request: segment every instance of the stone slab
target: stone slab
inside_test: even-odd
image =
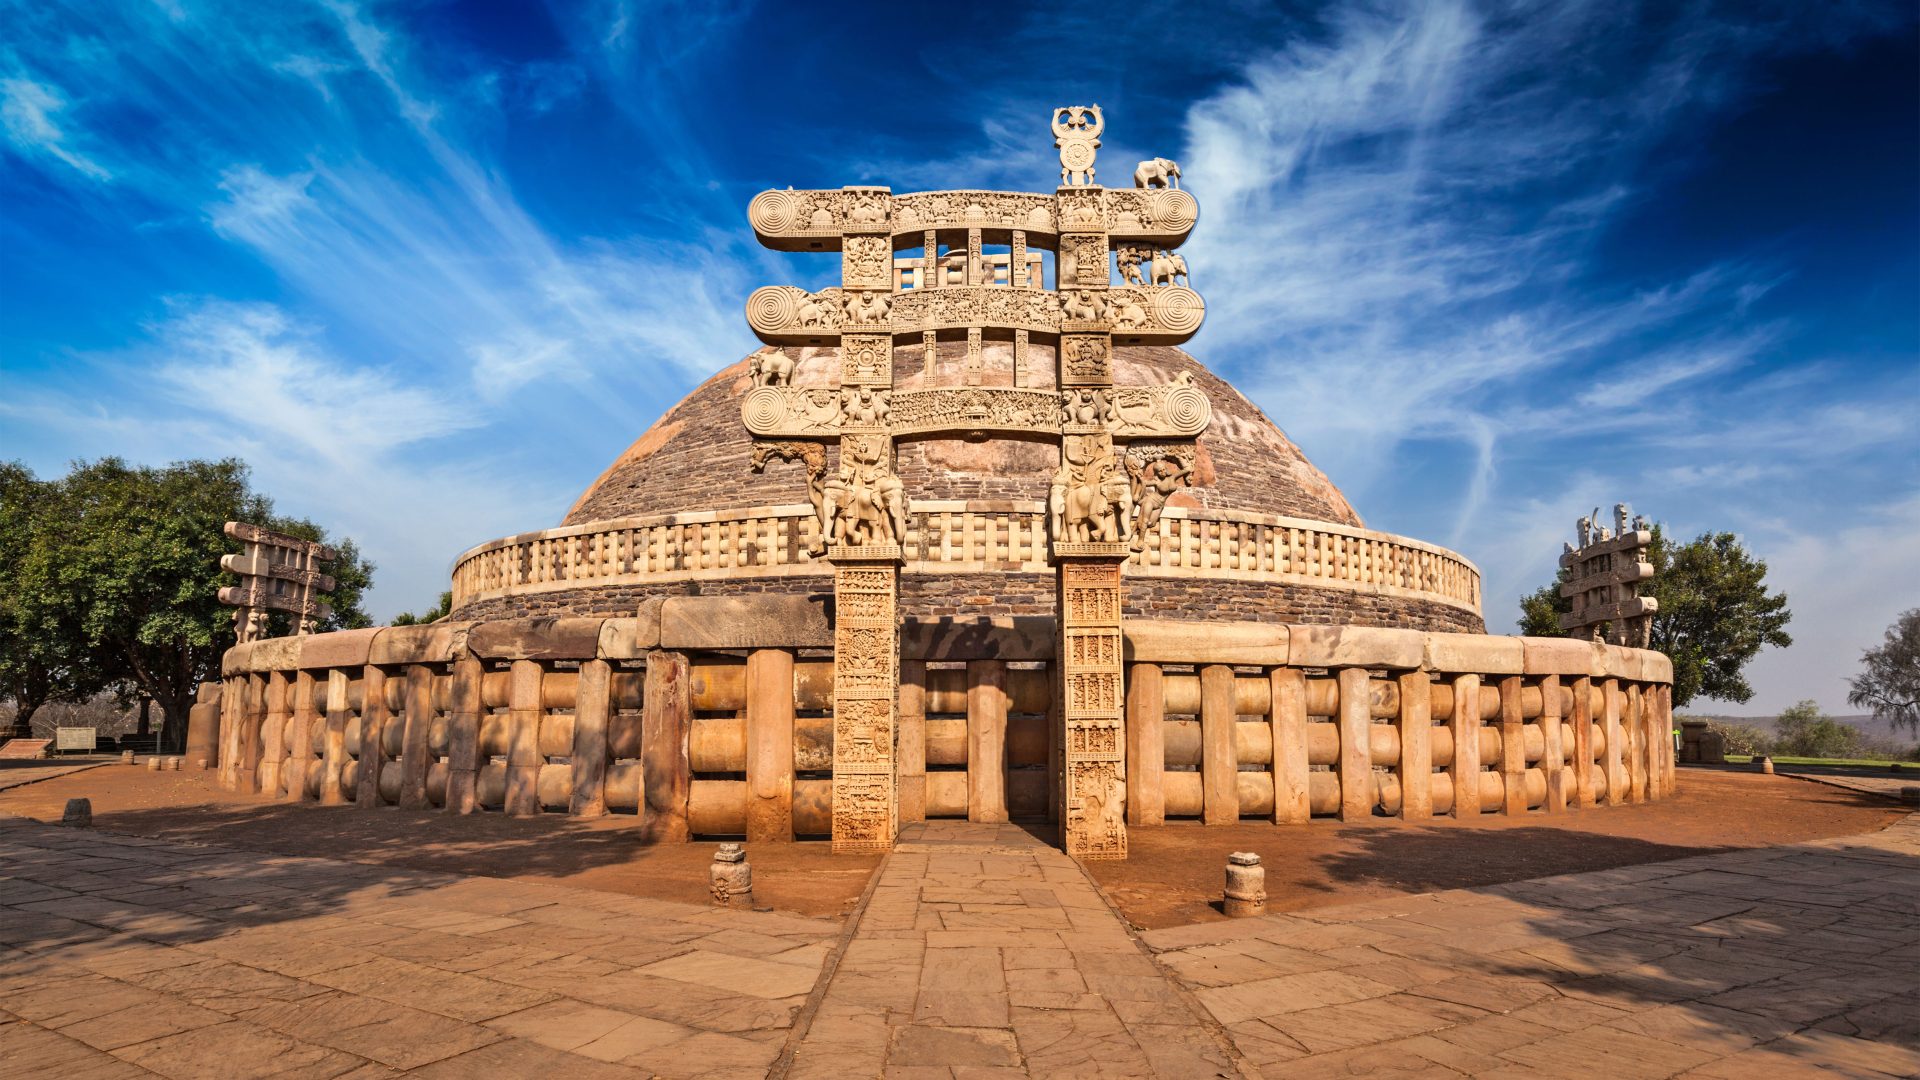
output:
[[[674,597],[666,599],[660,609],[660,647],[675,650],[732,649],[771,647],[831,647],[832,628],[828,610],[831,600],[826,596],[763,595],[734,597]]]

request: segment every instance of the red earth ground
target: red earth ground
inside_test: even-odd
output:
[[[1412,825],[1385,818],[1348,826],[1329,819],[1291,828],[1251,821],[1219,828],[1184,822],[1129,830],[1129,860],[1085,864],[1131,922],[1147,929],[1224,918],[1217,910],[1227,852],[1257,851],[1266,867],[1270,911],[1287,911],[1406,893],[1475,886],[1873,831],[1901,816],[1892,802],[1788,777],[1688,769],[1680,775],[1680,794],[1663,802],[1509,819],[1493,813],[1476,822]],[[281,854],[310,855],[457,873],[541,881],[691,903],[705,903],[712,843],[644,845],[635,839],[630,815],[588,822],[557,815],[512,820],[493,812],[458,818],[443,813],[271,803],[220,791],[211,772],[155,772],[115,764],[0,792],[0,813],[58,822],[67,798],[88,797],[97,829]],[[778,909],[818,915],[844,915],[857,903],[878,858],[832,854],[825,843],[749,844],[758,902]],[[1031,828],[1051,840],[1046,825]]]

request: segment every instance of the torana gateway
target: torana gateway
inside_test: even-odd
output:
[[[1102,112],[1075,106],[1053,114],[1062,181],[1053,193],[768,190],[751,201],[747,217],[767,246],[839,256],[842,284],[815,293],[773,284],[747,299],[747,320],[766,347],[719,373],[659,419],[580,497],[562,526],[482,544],[457,560],[452,617],[434,624],[249,641],[228,653],[221,696],[196,710],[195,741],[219,761],[224,784],[274,797],[468,812],[630,814],[645,839],[831,837],[836,850],[886,849],[902,823],[932,818],[1056,821],[1065,850],[1080,858],[1125,857],[1128,829],[1180,817],[1225,822],[1517,814],[1655,799],[1671,792],[1670,664],[1661,654],[1583,637],[1543,639],[1485,635],[1476,567],[1438,546],[1368,530],[1341,494],[1257,408],[1178,347],[1199,331],[1205,309],[1178,249],[1200,213],[1172,160],[1140,162],[1129,189],[1095,182]]]

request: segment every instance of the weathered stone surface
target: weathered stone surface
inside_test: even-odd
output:
[[[781,647],[823,647],[832,645],[833,637],[826,596],[706,597],[669,597],[660,608],[660,639],[662,648],[681,650]]]
[[[659,644],[658,605],[651,608],[651,618],[644,616],[606,619],[602,625],[598,641],[597,654],[600,658],[612,660],[640,658]]]
[[[1127,661],[1153,663],[1278,665],[1287,663],[1290,647],[1290,627],[1284,624],[1189,622],[1161,619],[1128,619],[1123,625]]]
[[[1431,633],[1426,635],[1424,665],[1428,670],[1446,672],[1471,672],[1496,675],[1515,675],[1524,672],[1524,646],[1520,639],[1507,637],[1469,634]]]
[[[290,671],[300,667],[300,658],[306,638],[300,635],[254,641],[247,655],[248,670],[253,672],[280,671]]]
[[[1418,631],[1356,626],[1316,626],[1295,626],[1289,638],[1289,662],[1295,666],[1311,667],[1362,666],[1402,669],[1419,669],[1426,660],[1426,635]]]
[[[598,652],[604,620],[590,617],[509,620],[474,624],[467,638],[467,650],[484,659],[522,660],[577,659],[593,658]]]
[[[466,654],[468,633],[473,623],[441,621],[435,623],[383,628],[375,638],[369,652],[368,662],[374,664],[426,663],[441,663],[459,659]]]
[[[384,628],[374,627],[339,631],[307,636],[302,647],[300,663],[306,669],[358,667],[367,664],[373,642]]]
[[[1568,638],[1538,637],[1520,637],[1524,655],[1524,673],[1532,675],[1588,676],[1592,671],[1594,647],[1590,642]]]

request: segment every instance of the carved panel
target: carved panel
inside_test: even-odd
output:
[[[1125,858],[1127,847],[1123,818],[1125,737],[1121,617],[1125,547],[1113,544],[1054,544],[1058,567],[1059,648],[1057,654],[1064,771],[1061,812],[1063,847],[1076,858]]]
[[[1065,398],[1055,391],[1000,387],[944,387],[908,392],[891,392],[868,385],[844,392],[818,388],[756,387],[742,397],[742,420],[754,435],[774,438],[824,438],[852,430],[887,430],[897,435],[945,432],[1006,432],[1057,433],[1064,423],[1075,430],[1104,431],[1120,439],[1190,437],[1204,431],[1211,420],[1211,406],[1204,394],[1188,380],[1157,387],[1118,387],[1107,390],[1075,389]],[[1084,403],[1075,395],[1097,394]]]
[[[809,239],[837,247],[843,233],[886,230],[895,235],[934,229],[978,228],[1020,230],[1047,237],[1063,230],[1107,231],[1119,238],[1146,240],[1168,246],[1179,243],[1197,222],[1198,205],[1185,190],[1080,188],[1054,195],[963,190],[889,195],[883,189],[806,191],[772,190],[759,193],[748,206],[748,218],[756,233],[769,241]],[[1070,225],[1056,220],[1056,201],[1074,211]]]
[[[843,384],[857,385],[884,386],[891,384],[893,348],[891,334],[846,334],[841,340],[841,380]]]
[[[894,753],[898,642],[896,625],[898,548],[891,548],[870,559],[855,558],[849,549],[835,549],[834,751],[832,809],[832,846],[835,851],[883,850],[891,846],[895,830]]]
[[[1108,280],[1103,254],[1092,282],[1060,292],[1002,286],[949,286],[890,294],[860,290],[850,295],[835,287],[812,293],[789,285],[758,288],[747,301],[747,319],[757,335],[770,344],[801,343],[850,331],[916,333],[932,330],[991,327],[1044,332],[1112,332],[1143,343],[1177,343],[1189,339],[1199,328],[1206,312],[1200,295],[1185,286],[1098,288]]]
[[[1104,286],[1110,283],[1111,275],[1108,263],[1108,241],[1104,234],[1063,235],[1060,239],[1059,264],[1059,287],[1064,288],[1079,286]]]
[[[885,235],[850,235],[843,241],[843,286],[851,288],[890,290],[892,262],[891,239]]]
[[[1111,354],[1111,338],[1105,334],[1074,334],[1063,335],[1060,348],[1060,378],[1063,385],[1103,385],[1112,382]]]

